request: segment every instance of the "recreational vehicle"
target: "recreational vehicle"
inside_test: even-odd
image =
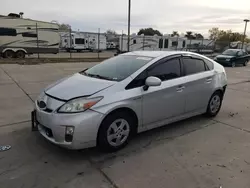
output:
[[[186,44],[187,46],[186,40],[188,40],[184,37],[172,37],[168,35],[164,36],[156,36],[158,35],[152,36],[136,35],[132,35],[130,38],[130,51],[144,50],[153,51],[160,50],[164,51],[173,50],[181,50],[186,49]],[[119,49],[120,52],[127,52],[128,50],[127,43],[128,45],[128,37],[126,36],[120,36]]]
[[[57,24],[33,20],[7,16],[0,16],[0,54],[5,58],[24,58],[26,54],[41,53],[51,53],[55,54],[59,52],[59,46],[60,38],[58,32],[59,27]]]
[[[64,49],[68,51],[73,50],[77,50],[75,51],[80,52],[84,50],[95,51],[97,51],[99,48],[99,51],[105,50],[106,48],[106,38],[104,35],[100,34],[99,35],[94,33],[73,33],[72,31],[70,38],[70,33],[67,33],[61,34],[61,45],[62,49]],[[98,43],[99,40],[99,45]]]

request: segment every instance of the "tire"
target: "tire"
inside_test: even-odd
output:
[[[233,68],[236,66],[235,62],[232,62],[231,65],[232,69]]]
[[[4,58],[10,58],[8,59],[13,58],[15,57],[15,52],[11,50],[6,50],[3,54]]]
[[[15,55],[16,55],[16,58],[21,59],[25,58],[25,52],[23,51],[17,51]]]
[[[243,64],[243,66],[247,66],[248,62],[248,60],[246,60]]]
[[[110,152],[116,151],[121,149],[127,145],[131,137],[135,131],[135,122],[133,118],[127,113],[123,111],[117,111],[107,116],[103,121],[101,125],[98,134],[97,141],[97,145],[101,151]]]
[[[210,117],[215,117],[219,112],[220,111],[223,99],[223,94],[221,92],[217,91],[211,96],[211,97],[208,104],[207,108],[206,115]]]

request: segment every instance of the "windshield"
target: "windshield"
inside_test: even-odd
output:
[[[236,56],[236,55],[238,51],[236,50],[227,50],[223,52],[222,55]]]
[[[120,81],[126,78],[132,74],[146,64],[152,60],[152,57],[138,56],[121,55],[109,59],[104,61],[97,65],[81,73],[87,76],[93,77],[101,79],[104,79],[116,81]]]

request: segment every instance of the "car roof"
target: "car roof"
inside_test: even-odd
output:
[[[155,58],[161,56],[167,56],[176,54],[180,54],[176,51],[132,51],[134,52],[129,52],[124,54],[124,55],[128,55],[143,56],[151,57]]]
[[[183,51],[132,51],[134,52],[129,52],[122,55],[130,55],[141,56],[145,56],[154,58],[175,55],[180,54],[184,54],[197,55],[199,55],[191,52]]]

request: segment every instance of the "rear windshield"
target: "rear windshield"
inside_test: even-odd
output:
[[[151,57],[126,55],[121,55],[114,57],[104,61],[97,65],[81,73],[87,76],[95,77],[100,79],[104,79],[116,81],[120,81],[126,78],[132,74],[152,60],[152,58]]]

